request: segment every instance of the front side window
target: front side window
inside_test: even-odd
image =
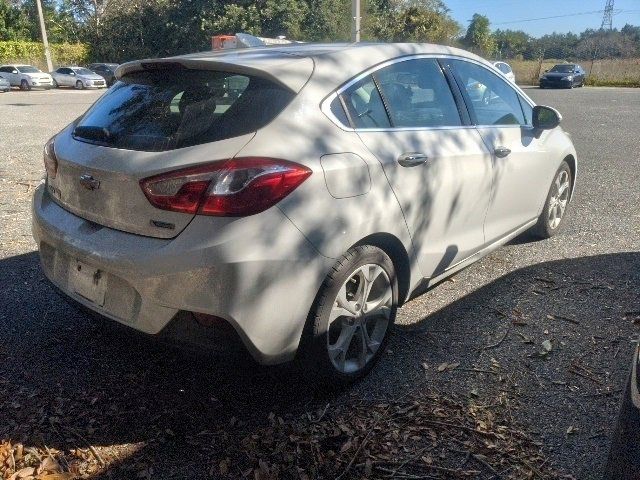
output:
[[[436,59],[413,59],[392,64],[374,73],[376,79],[387,106],[393,127],[406,128],[453,126],[460,126],[462,122],[452,93],[443,72]]]
[[[382,99],[372,77],[368,75],[345,90],[342,94],[343,100],[354,128],[390,128],[390,123]]]
[[[509,85],[505,79],[481,66],[467,61],[452,59],[450,63],[462,85],[471,115],[477,125],[526,125],[527,123],[516,91]]]
[[[254,132],[275,118],[295,96],[294,92],[263,78],[218,71],[205,71],[185,69],[157,70],[136,72],[125,76],[97,101],[78,122],[72,135],[79,140],[117,148],[148,151],[164,151],[221,140]]]

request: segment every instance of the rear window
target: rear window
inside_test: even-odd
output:
[[[184,69],[173,69],[136,72],[124,77],[90,108],[77,124],[72,135],[79,140],[117,148],[147,151],[164,151],[217,141],[253,132],[267,124],[280,113],[295,95],[292,91],[270,81],[257,77],[217,71],[203,71]]]

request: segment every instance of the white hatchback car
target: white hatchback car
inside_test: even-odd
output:
[[[30,90],[33,88],[51,88],[54,86],[52,77],[47,73],[43,72],[36,67],[28,65],[2,65],[0,68],[0,74],[10,82],[11,86],[17,86],[24,90]]]
[[[498,61],[493,63],[494,67],[495,67],[509,80],[514,83],[515,83],[515,75],[511,67],[508,63],[500,61]]]
[[[297,45],[201,53],[172,58],[131,62],[117,68],[118,82],[84,114],[45,144],[46,183],[36,190],[33,203],[33,229],[45,274],[68,298],[97,313],[149,334],[174,334],[200,344],[219,342],[218,331],[229,326],[256,360],[269,365],[297,358],[332,381],[349,381],[364,375],[382,353],[399,306],[528,229],[546,238],[561,229],[576,177],[576,151],[559,125],[560,115],[549,107],[538,106],[483,59],[459,49],[421,44]],[[492,94],[479,100],[466,89],[477,81]]]

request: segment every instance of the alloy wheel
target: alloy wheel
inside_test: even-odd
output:
[[[552,195],[549,201],[548,218],[549,226],[551,229],[555,229],[559,226],[566,209],[569,197],[570,186],[569,175],[566,170],[561,170],[557,176],[554,182]]]
[[[334,302],[330,315],[327,336],[327,346],[329,357],[335,369],[342,373],[352,374],[364,369],[375,356],[382,344],[389,326],[392,312],[393,292],[391,282],[387,273],[379,264],[366,264],[357,268],[348,278],[341,287]]]

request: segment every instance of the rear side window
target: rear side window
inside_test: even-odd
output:
[[[226,72],[182,69],[140,71],[125,76],[97,101],[79,121],[73,132],[75,138],[79,140],[117,148],[147,151],[164,151],[217,141],[253,132],[264,126],[277,116],[296,94],[284,87],[262,78]]]
[[[386,103],[393,127],[422,127],[461,126],[461,121],[455,101],[446,79],[439,65],[435,59],[415,59],[395,63],[378,71],[374,74]]]
[[[354,128],[389,128],[390,124],[381,96],[371,76],[370,74],[350,87],[342,93],[343,98]]]

